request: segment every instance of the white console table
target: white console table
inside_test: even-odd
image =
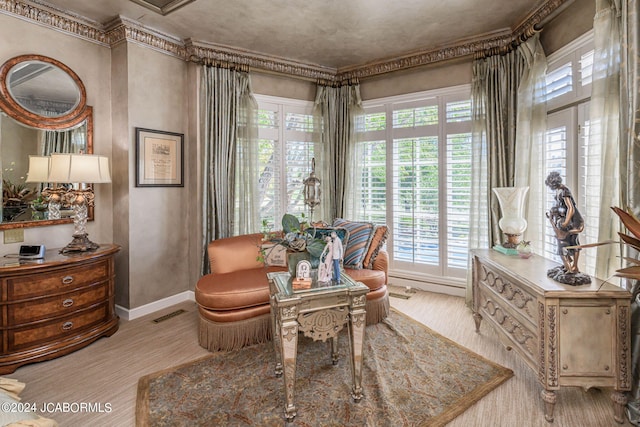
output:
[[[505,255],[488,249],[471,251],[472,262],[473,308],[477,333],[482,319],[491,325],[508,348],[516,351],[536,373],[543,388],[541,393],[545,406],[545,419],[552,422],[557,389],[563,386],[596,387],[613,387],[614,419],[620,423],[624,422],[625,392],[631,389],[630,309],[631,293],[617,286],[594,278],[591,284],[576,286],[564,285],[546,277],[547,270],[559,264],[536,255],[528,259]]]

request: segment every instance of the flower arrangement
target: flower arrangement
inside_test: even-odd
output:
[[[2,182],[3,202],[3,206],[17,206],[26,204],[36,196],[34,189],[27,187],[24,183],[14,184],[4,178]]]
[[[301,215],[302,221],[292,214],[285,214],[282,219],[282,233],[271,231],[265,219],[263,222],[263,227],[264,241],[285,247],[288,251],[297,252],[308,252],[312,257],[319,258],[323,252],[326,242],[316,236],[315,230],[315,226],[310,226],[304,219],[304,214]],[[261,252],[262,262],[265,258],[265,253]]]

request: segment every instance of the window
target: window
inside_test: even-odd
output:
[[[256,96],[259,105],[258,120],[259,153],[258,160],[260,173],[259,184],[260,218],[273,228],[278,228],[280,220],[286,212],[299,216],[306,211],[303,192],[303,182],[310,173],[312,160],[316,155],[316,143],[320,135],[316,132],[316,123],[312,113],[313,104],[309,102],[263,96]]]
[[[388,224],[391,231],[388,246],[391,259],[391,269],[397,273],[419,274],[442,277],[463,277],[466,271],[468,256],[468,222],[470,201],[471,159],[471,118],[469,86],[364,102],[365,115],[359,124],[359,155],[361,159],[361,175],[358,219]]]
[[[585,230],[580,236],[580,244],[597,242],[600,200],[600,176],[599,172],[600,158],[599,146],[589,146],[589,100],[593,75],[593,50],[592,33],[589,33],[549,57],[549,68],[547,74],[547,105],[548,109],[545,151],[545,176],[552,171],[558,171],[562,176],[564,184],[570,188],[585,222]],[[557,250],[556,238],[551,226],[546,226],[544,256],[560,262]],[[580,270],[594,275],[596,251],[584,250],[581,256]],[[553,204],[553,195],[550,191],[547,196],[545,211],[549,210]]]

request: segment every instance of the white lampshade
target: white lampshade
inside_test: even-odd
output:
[[[37,156],[29,155],[29,166],[27,174],[27,178],[24,182],[31,183],[48,182],[49,171],[50,163],[50,156]]]
[[[107,183],[111,182],[108,158],[104,156],[85,154],[52,154],[48,179],[47,182],[68,183]]]

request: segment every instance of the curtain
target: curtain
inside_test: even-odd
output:
[[[80,153],[81,151],[86,149],[86,124],[74,129],[59,131],[51,131],[47,130],[42,133],[42,138],[40,144],[40,151],[41,155],[47,156],[53,153]]]
[[[537,33],[518,48],[527,66],[518,90],[518,104],[516,138],[515,175],[515,186],[522,187],[529,187],[525,213],[528,224],[523,239],[532,242],[532,248],[541,255],[544,247],[545,223],[545,201],[547,193],[544,174],[544,155],[543,148],[545,141],[547,111],[546,110],[546,77],[547,61]]]
[[[348,188],[357,186],[354,178],[350,172],[354,170],[352,166],[356,159],[356,116],[363,114],[359,84],[351,84],[333,87],[320,83],[317,89],[315,104],[315,114],[321,118],[322,128],[321,140],[323,155],[323,160],[319,165],[321,170],[315,174],[322,180],[322,201],[321,210],[324,214],[325,220],[330,222],[335,218],[344,217],[348,210],[346,201],[350,194]]]
[[[601,147],[600,164],[592,165],[587,163],[587,177],[600,176],[600,207],[598,229],[598,241],[616,240],[619,227],[617,217],[611,213],[610,207],[620,205],[619,190],[620,177],[619,166],[620,126],[620,12],[619,0],[597,0],[594,22],[594,52],[592,86],[589,120],[589,145]],[[613,245],[603,245],[596,248],[596,263],[595,276],[605,278],[610,277],[619,266],[618,254],[619,248]]]
[[[638,178],[640,174],[640,8],[638,0],[620,0],[620,44],[621,48],[620,57],[621,78],[620,87],[620,126],[621,130],[620,149],[620,206],[632,209],[636,215],[640,214],[640,182]],[[638,286],[640,282],[635,281],[632,291],[633,298],[632,303],[631,337],[632,343],[632,386],[627,407],[627,414],[632,424],[640,426],[640,303],[638,293]]]
[[[486,181],[473,182],[472,187],[476,192],[472,197],[472,201],[488,206],[488,223],[474,223],[472,228],[478,233],[488,232],[487,241],[491,244],[501,244],[502,234],[497,224],[500,217],[500,209],[496,198],[492,196],[491,189],[495,187],[506,187],[514,185],[515,144],[517,113],[517,99],[518,89],[526,64],[519,50],[514,50],[502,55],[496,55],[477,60],[473,63],[473,73],[471,98],[472,104],[472,143],[474,147],[474,153],[478,153],[481,157],[472,159],[472,177],[476,179],[486,175]],[[474,236],[473,240],[486,240],[483,238]],[[479,206],[472,206],[471,211],[476,211]],[[477,170],[486,168],[486,172]]]
[[[497,199],[492,196],[491,188],[514,186],[516,124],[517,120],[518,88],[527,64],[520,50],[514,50],[502,55],[495,55],[475,60],[473,66],[471,95],[472,115],[472,152],[470,225],[469,248],[484,248],[501,243],[502,235],[498,225],[500,210]],[[468,305],[471,301],[471,265],[468,266],[466,298]]]
[[[620,169],[625,172],[621,175],[621,206],[632,208],[636,215],[640,215],[640,182],[638,178],[640,174],[640,23],[640,8],[638,0],[622,0],[621,29],[621,109],[620,114],[621,120]]]
[[[257,130],[255,119],[257,112],[257,103],[253,97],[248,73],[234,69],[205,65],[202,69],[201,89],[203,134],[203,183],[202,187],[203,213],[203,246],[202,269],[204,275],[209,271],[207,248],[208,243],[215,239],[259,231],[258,201]]]

